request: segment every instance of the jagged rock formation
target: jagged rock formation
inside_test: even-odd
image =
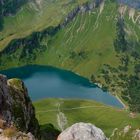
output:
[[[77,123],[68,128],[59,135],[57,140],[107,140],[106,136],[104,134],[101,129],[98,128],[93,125],[88,123],[89,124],[85,123]]]
[[[65,27],[68,23],[74,19],[78,13],[84,13],[88,11],[90,11],[96,7],[97,7],[105,0],[91,0],[90,2],[84,3],[84,4],[80,6],[81,5],[78,6],[70,12],[61,25],[61,27]]]
[[[30,132],[37,137],[39,136],[39,125],[37,120],[35,117],[35,113],[34,108],[30,99],[28,95],[27,90],[22,81],[18,79],[13,79],[7,80],[6,76],[0,75],[0,121],[1,123],[0,127],[3,129],[10,128],[13,126],[15,126],[19,131],[26,132]]]

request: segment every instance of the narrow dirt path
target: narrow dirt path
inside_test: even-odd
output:
[[[79,107],[67,108],[61,108],[61,111],[65,111],[76,110],[81,109],[94,108],[113,108],[110,106],[83,106]],[[60,111],[60,109],[59,107],[61,106],[58,107],[59,109],[55,109],[49,110],[46,111],[46,110],[36,112],[39,113],[52,112],[56,112]]]

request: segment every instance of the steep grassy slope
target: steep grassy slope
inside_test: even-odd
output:
[[[96,102],[85,100],[75,100],[57,99],[45,99],[47,100],[42,100],[34,103],[36,110],[36,114],[40,124],[44,126],[49,122],[53,124],[54,124],[54,126],[61,130],[61,128],[65,129],[66,128],[77,122],[86,122],[95,124],[95,125],[103,130],[108,137],[110,136],[115,128],[118,128],[119,131],[123,130],[125,126],[130,125],[131,125],[131,131],[135,130],[140,127],[139,126],[140,122],[140,117],[138,113],[133,119],[133,114],[132,116],[128,113],[123,110],[117,109],[107,106],[105,106]],[[127,135],[126,140],[130,140],[133,138],[129,137],[132,135]],[[58,120],[58,115],[62,119]],[[117,140],[117,136],[116,139],[112,140]],[[62,122],[59,120],[63,120]],[[120,140],[124,140],[126,139],[122,139]]]
[[[19,0],[21,1],[17,0],[0,0],[0,32],[3,28],[3,21],[4,23],[3,19],[4,17],[15,14],[20,8],[21,7],[28,1],[26,0]]]
[[[100,68],[104,64],[109,64],[115,66],[117,66],[119,62],[115,55],[115,51],[113,45],[113,40],[115,37],[116,30],[115,29],[115,23],[114,19],[116,15],[117,10],[116,8],[116,4],[112,3],[109,4],[104,6],[103,2],[100,7],[89,12],[77,14],[79,15],[73,20],[67,27],[63,29],[51,39],[51,43],[52,44],[48,45],[48,48],[44,54],[44,57],[41,56],[39,62],[48,64],[67,68],[79,73],[80,74],[90,78],[91,75],[94,71],[94,73],[98,73]],[[110,17],[110,12],[112,9],[112,13]]]
[[[2,31],[0,31],[0,50],[2,50],[12,39],[21,38],[26,36],[30,34],[35,31],[39,31],[42,30],[47,27],[51,26],[55,26],[59,24],[70,11],[76,7],[76,6],[85,2],[89,0],[78,0],[69,2],[68,0],[60,0],[56,1],[44,0],[39,1],[41,2],[30,1],[26,4],[18,11],[16,15],[12,16],[8,16],[4,17],[3,22],[4,26]]]
[[[91,73],[99,70],[100,66],[104,64],[105,63],[112,64],[113,66],[118,65],[119,62],[115,55],[115,51],[113,45],[113,40],[115,37],[116,30],[115,29],[116,27],[114,19],[116,15],[117,10],[116,5],[115,3],[111,3],[104,6],[104,2],[100,7],[95,9],[91,11],[80,13],[65,27],[60,29],[57,33],[50,37],[44,35],[38,43],[43,46],[46,50],[42,55],[41,53],[41,57],[38,56],[36,60],[35,59],[36,63],[47,64],[68,68],[76,71],[77,70],[81,74],[90,77]],[[8,53],[10,54],[10,50],[12,51],[16,45],[14,42],[20,42],[20,40],[15,40],[7,47],[11,48]],[[17,54],[17,62],[20,58],[20,56],[22,47],[18,50]],[[31,47],[28,43],[22,45],[30,48],[28,49],[32,49],[32,45]],[[32,38],[29,40],[34,40],[33,33],[32,36],[28,36],[28,38]],[[82,65],[86,65],[86,71],[85,68],[81,69]],[[4,64],[6,68],[10,64],[9,63],[5,64]],[[110,11],[113,10],[112,12],[112,16],[110,16]],[[25,54],[25,57],[28,57],[28,54]],[[40,35],[44,33],[42,32],[41,31]],[[55,31],[55,28],[51,29]],[[83,71],[85,72],[81,72],[81,70]]]

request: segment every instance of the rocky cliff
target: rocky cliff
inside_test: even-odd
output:
[[[3,130],[6,130],[8,128],[15,128],[19,131],[26,132],[24,133],[30,132],[36,137],[40,136],[39,135],[39,125],[37,120],[35,117],[35,113],[34,108],[30,99],[28,95],[27,90],[22,81],[18,79],[13,79],[7,80],[6,76],[0,75],[0,123],[1,121],[0,126]]]

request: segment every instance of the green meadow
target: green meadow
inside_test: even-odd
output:
[[[52,123],[56,128],[60,130],[58,123],[57,115],[61,112],[64,113],[65,116],[67,120],[67,124],[63,127],[66,128],[77,122],[82,122],[91,123],[102,129],[108,137],[110,136],[115,128],[117,128],[121,131],[125,126],[130,125],[131,125],[133,130],[139,128],[140,124],[140,116],[138,113],[134,118],[130,116],[130,113],[122,109],[116,108],[99,103],[96,102],[91,100],[85,100],[73,99],[75,100],[67,99],[52,99],[48,98],[50,99],[44,99],[33,103],[35,107],[36,111],[36,115],[39,121],[40,125],[45,125],[49,123]]]

